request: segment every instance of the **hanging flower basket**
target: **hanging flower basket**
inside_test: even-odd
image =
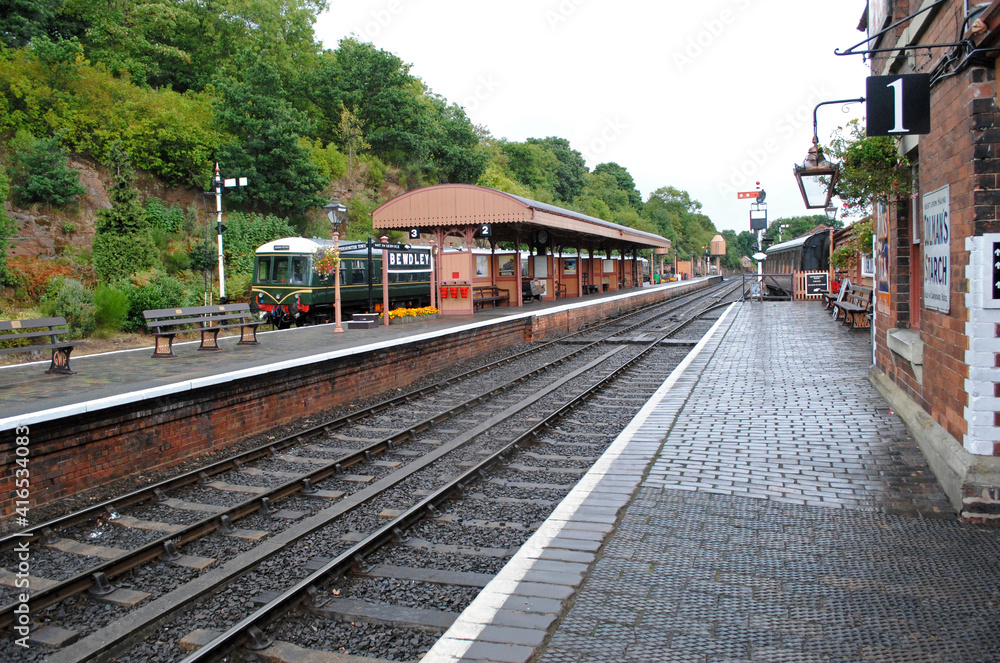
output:
[[[325,277],[332,275],[338,268],[341,260],[339,250],[336,250],[332,247],[325,247],[317,250],[314,256],[313,267],[314,272]]]

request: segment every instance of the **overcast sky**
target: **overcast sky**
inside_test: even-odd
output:
[[[474,124],[484,125],[494,136],[520,142],[530,137],[563,136],[584,156],[590,169],[603,162],[616,162],[629,170],[645,200],[658,187],[671,186],[688,191],[720,229],[749,230],[749,202],[737,200],[736,192],[754,190],[758,180],[766,191],[769,219],[807,214],[792,174],[792,165],[804,159],[812,137],[812,110],[819,101],[864,97],[866,68],[861,56],[836,57],[834,48],[846,49],[865,38],[856,29],[865,6],[865,0],[711,0],[650,2],[637,0],[506,0],[500,3],[469,0],[330,0],[331,8],[316,24],[317,35],[329,49],[350,34],[399,56],[434,92],[464,107]],[[864,112],[864,104],[854,104],[846,114],[838,104],[819,110],[820,141],[825,145],[832,130]]]

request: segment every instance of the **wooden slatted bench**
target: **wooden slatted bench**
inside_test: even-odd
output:
[[[842,300],[834,304],[838,312],[837,319],[841,319],[842,314],[844,323],[850,325],[853,329],[870,328],[870,320],[869,315],[871,308],[873,290],[870,288],[852,285],[849,291]]]
[[[488,302],[494,308],[502,302],[509,303],[509,290],[500,288],[497,286],[473,286],[473,301],[475,309],[482,309]]]
[[[240,327],[241,337],[237,345],[255,345],[259,343],[256,337],[256,329],[264,322],[253,320],[248,303],[151,310],[142,311],[148,329],[153,331],[156,341],[153,357],[173,357],[172,344],[175,336],[182,333],[201,332],[201,342],[199,350],[216,351],[221,349],[218,344],[218,335],[221,330]]]
[[[6,321],[0,321],[0,342],[17,341],[30,339],[32,344],[0,349],[0,355],[32,352],[51,348],[51,364],[46,373],[51,374],[69,375],[74,373],[70,367],[70,357],[73,347],[84,344],[84,341],[60,341],[59,336],[69,334],[70,330],[64,317]],[[44,342],[47,338],[48,342],[35,343],[36,339]]]

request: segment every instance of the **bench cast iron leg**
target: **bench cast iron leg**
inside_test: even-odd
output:
[[[58,348],[52,350],[51,364],[46,373],[51,374],[69,375],[75,373],[70,368],[70,355],[72,347]]]
[[[259,342],[256,337],[257,325],[245,325],[241,327],[241,339],[236,345],[257,345]]]
[[[218,345],[217,339],[220,329],[216,329],[212,330],[205,330],[201,332],[201,344],[198,350],[217,351],[222,350]]]
[[[174,357],[172,350],[172,342],[175,334],[169,334],[167,335],[159,335],[155,337],[156,344],[152,358],[169,358]]]

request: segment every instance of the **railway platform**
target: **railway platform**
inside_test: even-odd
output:
[[[422,661],[535,661],[542,663],[648,662],[719,663],[723,662],[998,661],[1000,651],[1000,529],[960,523],[906,428],[867,379],[871,353],[868,336],[832,323],[815,302],[733,304],[590,471]]]
[[[148,347],[98,354],[73,356],[74,376],[45,375],[49,360],[0,367],[0,430],[124,403],[141,401],[246,375],[266,376],[288,368],[316,362],[320,356],[346,356],[382,347],[392,347],[416,337],[430,337],[456,333],[460,329],[494,324],[499,320],[528,318],[568,308],[586,307],[605,300],[647,290],[647,286],[638,289],[549,302],[534,302],[523,308],[502,307],[485,309],[471,316],[430,317],[405,324],[393,324],[365,330],[347,330],[345,318],[344,333],[334,334],[332,324],[269,331],[262,327],[258,334],[260,346],[236,346],[239,335],[220,337],[221,352],[199,352],[197,340],[178,339],[173,346],[176,358],[152,358],[153,344]],[[695,280],[654,287],[668,289],[699,282]]]

